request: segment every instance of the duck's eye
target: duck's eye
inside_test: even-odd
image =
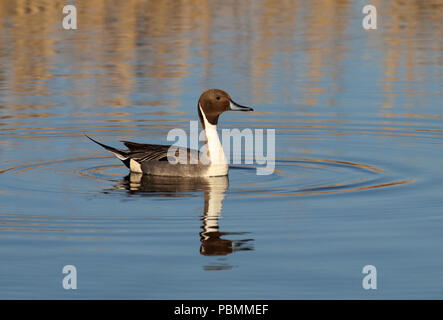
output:
[[[216,99],[219,100],[220,100],[220,96],[217,96]]]

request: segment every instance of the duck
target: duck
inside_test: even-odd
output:
[[[228,162],[218,135],[217,128],[219,116],[226,111],[241,111],[246,112],[255,111],[250,107],[241,105],[233,101],[228,93],[220,89],[210,89],[203,92],[198,100],[197,109],[199,119],[204,131],[205,137],[205,143],[202,151],[188,148],[166,145],[136,143],[128,141],[120,141],[125,145],[127,149],[118,149],[104,144],[86,135],[89,139],[112,153],[128,167],[131,173],[143,174],[155,176],[188,177],[209,177],[224,176],[228,175],[229,167]]]

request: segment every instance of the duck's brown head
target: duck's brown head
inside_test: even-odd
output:
[[[222,90],[218,89],[210,89],[202,93],[199,100],[198,105],[198,111],[200,120],[203,126],[205,123],[203,118],[203,114],[206,119],[210,124],[215,125],[218,123],[218,119],[219,115],[226,111],[253,111],[252,108],[240,105],[234,102],[229,95],[229,94]]]

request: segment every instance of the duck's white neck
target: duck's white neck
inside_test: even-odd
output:
[[[217,125],[210,124],[207,119],[200,105],[199,106],[200,110],[204,123],[205,133],[207,142],[206,146],[208,149],[209,158],[211,165],[215,165],[214,164],[227,166],[227,160],[221,143],[217,131]]]

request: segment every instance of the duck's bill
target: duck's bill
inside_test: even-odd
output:
[[[230,110],[233,111],[255,111],[252,108],[245,106],[240,105],[231,100],[230,101]]]

